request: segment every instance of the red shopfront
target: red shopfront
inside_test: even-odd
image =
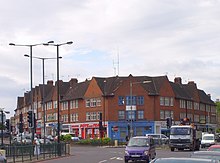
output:
[[[98,138],[100,137],[99,128],[99,124],[97,123],[95,124],[81,124],[80,127],[81,133],[81,137],[84,139],[88,139],[91,138],[89,139]]]

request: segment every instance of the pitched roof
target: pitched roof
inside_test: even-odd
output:
[[[86,91],[89,85],[90,81],[83,81],[85,82],[76,83],[72,84],[71,87],[70,86],[68,90],[65,94],[62,100],[63,101],[65,101],[70,100],[83,98]]]
[[[174,92],[176,98],[180,99],[191,100],[192,100],[192,96],[189,95],[191,94],[187,91],[186,86],[185,88],[182,84],[178,84],[171,82],[170,83],[170,84]]]

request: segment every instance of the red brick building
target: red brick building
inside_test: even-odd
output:
[[[192,81],[186,84],[182,83],[181,78],[175,78],[174,82],[169,81],[167,76],[147,77],[149,76],[134,76],[130,75],[127,77],[121,77],[117,76],[104,78],[102,77],[94,77],[90,80],[79,82],[76,79],[72,79],[68,82],[59,81],[60,91],[60,121],[62,124],[62,132],[68,132],[84,138],[93,138],[100,137],[99,120],[102,118],[103,132],[104,136],[123,141],[128,134],[137,135],[144,135],[150,133],[159,133],[167,131],[166,118],[171,117],[174,123],[179,123],[180,120],[186,117],[188,118],[202,129],[214,129],[216,126],[216,108],[215,103],[211,100],[210,96],[203,91],[197,88],[196,84]],[[46,135],[50,134],[55,136],[57,125],[57,91],[56,87],[57,83],[54,86],[52,81],[48,81],[45,87],[44,95],[46,119]],[[42,105],[43,97],[43,87],[40,85],[33,89],[33,108],[37,118],[37,134],[43,135],[44,120],[43,116],[44,112]],[[30,92],[24,94],[24,97],[18,97],[17,106],[15,113],[15,123],[19,124],[19,114],[22,112],[24,116],[24,124],[25,131],[29,131],[27,123],[26,113],[31,107]],[[100,117],[100,113],[102,113],[102,117]]]

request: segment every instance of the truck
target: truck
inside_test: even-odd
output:
[[[192,151],[201,149],[200,148],[200,147],[202,136],[202,131],[197,130],[195,125],[189,124],[185,125],[179,124],[181,125],[174,125],[170,127],[170,135],[169,146],[172,152],[173,151],[176,149],[181,150],[187,149],[189,149]]]

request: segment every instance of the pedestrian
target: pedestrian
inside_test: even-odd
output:
[[[125,141],[126,139],[126,145],[127,145],[129,140],[129,136],[126,136]]]
[[[40,143],[38,139],[39,138],[34,138],[34,146],[35,144],[34,151],[34,155],[40,155]]]

